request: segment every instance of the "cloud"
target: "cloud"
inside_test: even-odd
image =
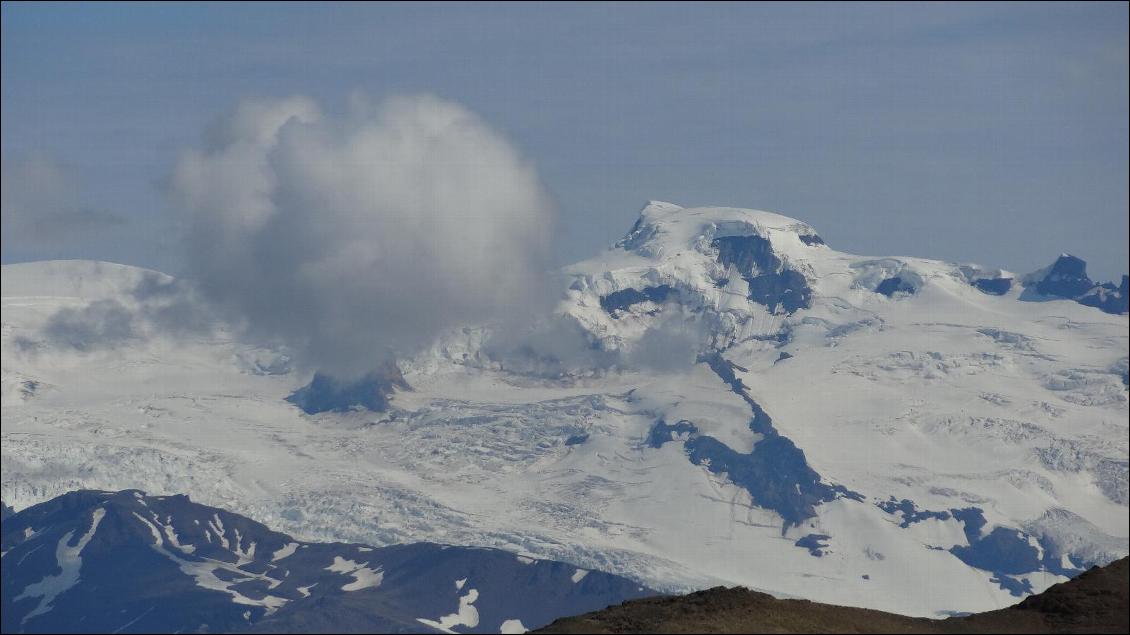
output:
[[[492,333],[483,346],[483,350],[492,363],[499,363],[504,370],[521,374],[549,378],[596,376],[624,370],[644,370],[662,373],[679,373],[694,367],[702,353],[711,349],[709,327],[694,315],[688,315],[673,304],[671,313],[665,313],[637,338],[620,342],[617,348],[607,348],[572,316],[559,313],[547,316],[521,328]]]
[[[145,271],[126,296],[93,300],[80,307],[65,306],[51,314],[39,329],[39,340],[21,335],[13,340],[15,348],[22,352],[35,353],[44,344],[57,349],[70,349],[86,353],[144,343],[161,334],[173,337],[210,337],[220,333],[224,325],[207,302],[201,300],[195,286],[159,273]]]
[[[41,156],[19,161],[0,160],[0,215],[3,227],[3,248],[6,253],[10,247],[31,245],[52,247],[60,244],[89,236],[91,232],[105,230],[125,223],[124,218],[109,211],[88,208],[83,205],[78,184],[72,173],[54,161]]]
[[[673,372],[684,371],[695,364],[700,353],[707,349],[708,333],[701,321],[684,319],[680,317],[665,317],[645,331],[637,341],[633,342],[623,355],[623,362],[625,366],[661,372]]]
[[[63,308],[53,314],[43,326],[42,333],[45,339],[56,346],[68,347],[84,351],[100,348],[112,348],[138,337],[134,313],[115,300],[108,299],[93,302],[81,308]]]
[[[503,330],[498,329],[491,333],[482,350],[492,362],[500,364],[502,369],[520,374],[549,378],[559,378],[568,375],[582,376],[603,373],[615,367],[619,360],[618,352],[601,349],[595,338],[570,315],[553,314],[523,327]]]
[[[223,326],[221,318],[215,314],[213,307],[201,298],[195,285],[190,282],[172,278],[155,272],[151,272],[142,276],[130,293],[140,321],[146,325],[148,331],[178,336],[213,335]]]
[[[541,299],[556,209],[532,166],[501,135],[460,105],[429,96],[395,97],[375,106],[356,98],[343,116],[327,116],[307,97],[245,101],[206,131],[203,147],[184,152],[171,178],[171,191],[187,231],[189,272],[202,296],[246,337],[289,347],[298,363],[343,377],[358,377],[397,356],[412,354],[449,327],[504,320]]]

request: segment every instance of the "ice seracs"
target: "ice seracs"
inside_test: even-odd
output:
[[[839,251],[804,222],[769,212],[651,203],[624,239],[592,259],[563,268],[560,301],[533,334],[509,333],[519,344],[502,348],[495,325],[466,325],[416,358],[397,360],[409,389],[387,393],[384,412],[348,404],[311,415],[285,400],[311,382],[301,371],[258,372],[248,346],[218,332],[188,337],[146,331],[110,346],[80,350],[44,335],[43,327],[59,310],[117,296],[85,295],[89,285],[47,279],[83,273],[57,265],[4,267],[3,500],[20,510],[69,489],[145,487],[226,506],[299,536],[378,546],[422,540],[508,549],[507,561],[529,569],[554,559],[588,571],[610,570],[664,591],[739,584],[785,596],[927,616],[994,609],[1128,551],[1128,316],[1036,291],[1041,280],[990,267],[901,256],[856,255]],[[467,572],[444,577],[445,604],[408,617],[434,620],[457,611],[458,598],[477,588],[481,628],[495,628],[518,615],[485,615],[486,583]],[[179,544],[220,548],[235,537],[226,519],[222,537],[203,516],[198,540],[178,524]],[[40,284],[78,295],[8,296],[9,280],[17,290]],[[290,543],[258,540],[253,560],[267,559]],[[27,379],[45,388],[8,400],[8,387]],[[300,585],[314,597],[353,581]],[[371,553],[338,553],[342,558],[376,567]],[[388,566],[381,585],[352,595],[394,588]],[[274,565],[286,567],[306,551],[301,548]],[[249,534],[240,527],[242,551],[249,553]],[[1094,298],[1113,298],[1117,289],[1102,288]],[[134,277],[107,267],[106,276]],[[592,573],[573,586],[593,584]]]

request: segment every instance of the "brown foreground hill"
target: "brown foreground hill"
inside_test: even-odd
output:
[[[1067,582],[1058,584],[1011,607],[989,612],[939,620],[909,617],[878,611],[816,603],[804,600],[784,600],[742,588],[719,587],[682,596],[658,597],[631,601],[596,612],[558,620],[535,632],[554,633],[1123,633],[1130,633],[1130,570],[1127,557],[1103,567],[1096,567]]]

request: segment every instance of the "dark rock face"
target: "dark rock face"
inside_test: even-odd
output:
[[[652,427],[649,433],[647,442],[650,448],[658,448],[670,441],[674,441],[683,435],[690,435],[699,433],[697,427],[689,421],[682,420],[674,424],[669,424],[662,420],[658,420]]]
[[[725,473],[732,483],[747,490],[754,504],[777,512],[783,519],[782,532],[816,515],[815,506],[842,497],[861,499],[860,495],[845,488],[824,483],[818,473],[809,466],[802,450],[776,430],[768,413],[748,395],[743,383],[736,375],[734,365],[715,353],[702,359],[750,406],[753,415],[748,427],[762,436],[750,453],[737,452],[712,436],[701,434],[693,423],[685,420],[670,425],[661,420],[654,425],[649,433],[648,444],[652,447],[659,447],[668,442],[685,436],[684,450],[691,462],[697,465],[706,465],[711,472],[718,474]]]
[[[615,319],[619,318],[621,312],[629,310],[633,305],[648,301],[661,304],[671,299],[678,299],[678,293],[675,289],[667,285],[661,285],[653,287],[649,287],[639,290],[632,288],[625,289],[600,297],[601,308]]]
[[[749,288],[749,299],[765,306],[775,314],[779,309],[789,314],[803,308],[810,308],[812,300],[812,292],[805,277],[798,272],[786,267],[773,251],[769,241],[758,236],[728,236],[714,239],[711,244],[718,252],[718,261],[726,267],[734,267],[745,279]]]
[[[1010,278],[982,278],[974,281],[973,285],[982,292],[987,294],[1000,296],[1006,294],[1011,288],[1013,280]]]
[[[807,280],[801,273],[786,269],[778,273],[751,277],[747,278],[750,299],[769,308],[772,313],[780,309],[789,314],[803,308],[809,308],[811,304],[811,291],[807,285]]]
[[[969,546],[958,545],[951,548],[950,552],[970,566],[992,572],[992,580],[1015,596],[1020,597],[1031,592],[1031,583],[1025,578],[1011,577],[1042,570],[1038,549],[1030,544],[1028,535],[1020,530],[1001,527],[994,528],[988,535],[982,536],[981,531],[987,522],[980,507],[951,510],[953,517],[963,523],[964,530]]]
[[[1081,258],[1065,254],[1060,256],[1044,278],[1037,283],[1037,291],[1043,295],[1047,295],[1068,298],[1074,298],[1087,292],[1095,286],[1086,273],[1086,263]]]
[[[916,290],[913,285],[896,276],[881,281],[874,291],[888,297],[892,297],[897,294],[913,294]]]
[[[975,538],[970,546],[953,546],[952,553],[971,566],[1008,575],[1017,575],[1039,570],[1040,564],[1037,549],[1028,543],[1025,535],[1018,530],[996,527],[987,536]]]
[[[944,521],[951,519],[951,514],[947,511],[940,511],[918,510],[916,506],[912,501],[905,499],[898,501],[892,496],[889,500],[877,503],[877,506],[885,512],[891,514],[901,514],[902,520],[900,527],[907,528],[911,525],[926,520],[933,518]]]
[[[627,235],[615,245],[628,251],[636,249],[643,244],[655,234],[656,229],[654,225],[644,225],[644,217],[640,216],[635,222]]]
[[[1116,314],[1127,313],[1130,308],[1130,296],[1127,289],[1128,276],[1124,275],[1120,286],[1116,287],[1111,283],[1104,283],[1096,286],[1076,299],[1080,304],[1097,308],[1107,313]]]
[[[809,235],[800,235],[799,238],[803,243],[809,246],[826,245],[825,241],[819,236],[815,234]]]
[[[1082,562],[1072,554],[1064,554],[1043,538],[1036,539],[1042,550],[1032,544],[1034,536],[1017,529],[997,527],[986,535],[981,534],[987,522],[981,508],[973,507],[935,511],[919,509],[912,500],[892,498],[875,504],[889,514],[902,516],[900,527],[905,528],[928,519],[947,520],[954,519],[961,523],[969,545],[956,545],[948,550],[966,564],[992,573],[991,581],[1018,597],[1031,593],[1031,583],[1024,575],[1042,571],[1070,577],[1077,575],[1095,562]],[[1062,555],[1067,555],[1073,566],[1063,565]]]
[[[316,373],[308,385],[297,390],[287,397],[287,401],[297,406],[309,415],[329,411],[338,412],[346,412],[357,409],[364,409],[380,412],[387,411],[389,404],[388,397],[398,389],[405,390],[410,389],[399,370],[393,364],[380,371],[374,371],[357,380],[341,381],[322,373]]]
[[[799,525],[803,520],[815,516],[815,505],[837,498],[837,490],[821,481],[820,475],[808,465],[804,453],[790,440],[779,435],[769,436],[759,441],[748,455],[738,452],[711,436],[696,435],[686,442],[685,447],[689,459],[697,465],[708,465],[711,472],[718,474],[725,473],[732,482],[748,491],[754,504],[778,512],[785,521],[785,527]]]
[[[777,271],[781,266],[781,261],[773,252],[770,242],[761,236],[730,236],[715,238],[712,242],[712,246],[718,250],[718,261],[726,266],[733,266],[744,275],[756,275],[760,273]]]
[[[1127,313],[1130,308],[1130,295],[1128,287],[1130,277],[1123,275],[1121,284],[1117,286],[1110,282],[1099,284],[1092,281],[1087,275],[1085,261],[1074,256],[1064,254],[1059,257],[1043,278],[1035,283],[1036,290],[1040,295],[1072,299],[1084,305],[1097,308],[1107,313],[1116,314]]]
[[[423,543],[376,548],[353,544],[300,542],[239,515],[193,503],[185,496],[153,497],[136,491],[110,492],[82,491],[68,494],[20,512],[3,522],[2,632],[437,632],[443,616],[455,616],[462,604],[474,607],[478,622],[458,625],[459,632],[499,632],[505,622],[518,619],[525,628],[536,628],[555,619],[655,593],[629,580],[598,572],[583,572],[567,563],[519,558],[511,552]]]
[[[827,546],[826,541],[830,539],[830,536],[822,534],[807,534],[795,542],[795,546],[807,549],[812,556],[817,557],[822,557]]]
[[[1003,575],[998,574],[990,578],[990,582],[997,584],[1012,595],[1016,597],[1023,597],[1032,593],[1033,589],[1030,581],[1026,578],[1022,579],[1018,579]]]

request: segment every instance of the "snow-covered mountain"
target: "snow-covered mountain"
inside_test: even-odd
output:
[[[249,630],[262,632],[454,632],[519,633],[567,616],[646,595],[652,592],[624,578],[495,550],[422,543],[376,548],[358,544],[301,542],[234,513],[193,503],[185,496],[148,496],[135,490],[119,492],[76,491],[25,510],[3,522],[3,632],[227,632]]]
[[[285,351],[251,347],[223,333],[162,329],[156,309],[128,290],[160,274],[94,262],[38,263],[3,266],[3,499],[18,510],[76,488],[184,493],[205,504],[223,506],[299,537],[380,545],[424,541],[496,547],[616,573],[663,591],[740,584],[776,594],[923,616],[995,609],[1128,551],[1128,335],[1125,285],[1095,285],[1070,256],[1033,275],[906,257],[866,257],[836,252],[806,223],[767,212],[651,203],[622,241],[597,257],[564,269],[557,311],[530,333],[499,339],[489,326],[469,325],[369,384],[334,386],[293,369]],[[377,408],[350,411],[338,398]]]

